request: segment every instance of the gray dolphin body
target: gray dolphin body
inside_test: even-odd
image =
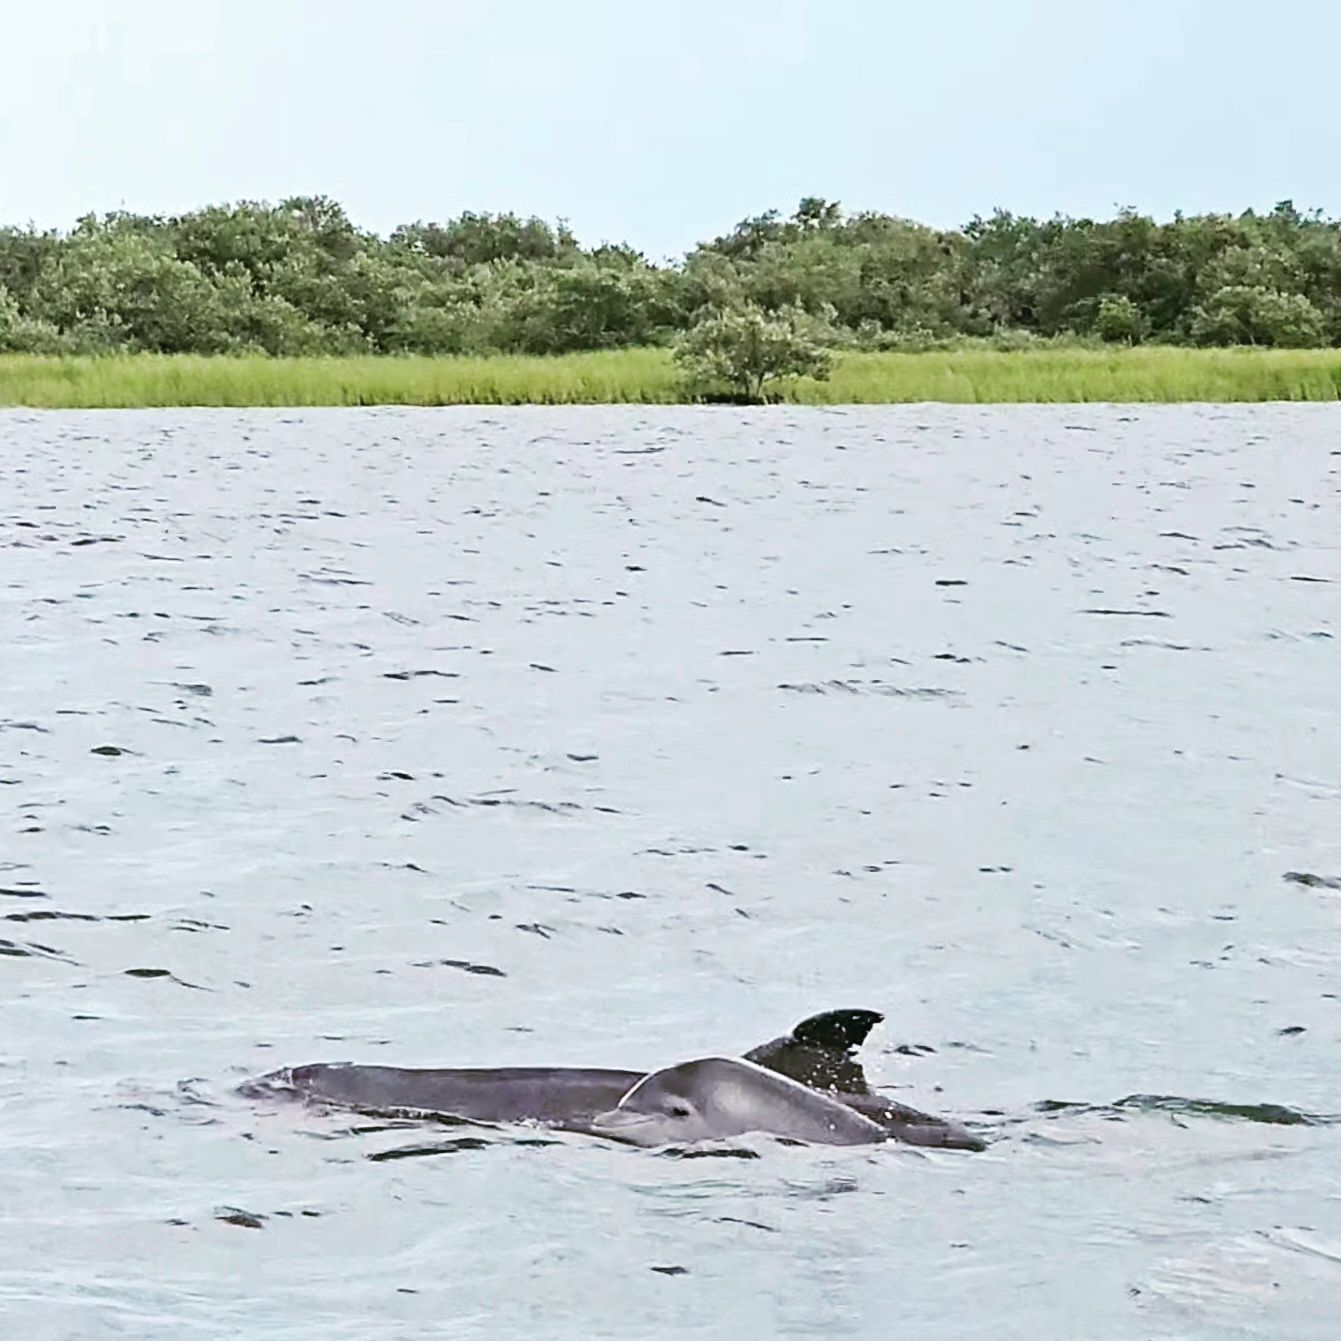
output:
[[[588,1128],[595,1134],[643,1147],[676,1145],[757,1133],[765,1133],[815,1144],[842,1145],[876,1144],[891,1139],[883,1127],[833,1097],[746,1060],[712,1057],[684,1063],[646,1075],[625,1094],[615,1109],[595,1117]]]
[[[335,1063],[320,1063],[285,1068],[241,1085],[241,1093],[253,1098],[290,1097],[371,1114],[415,1114],[490,1123],[531,1122],[584,1131],[592,1130],[593,1118],[612,1112],[648,1073],[634,1070],[562,1067],[418,1069]],[[872,1092],[853,1053],[883,1016],[867,1010],[833,1010],[805,1019],[789,1033],[746,1052],[746,1060],[822,1095],[878,1125],[889,1139],[917,1145],[978,1150],[986,1143],[959,1124],[919,1112]]]

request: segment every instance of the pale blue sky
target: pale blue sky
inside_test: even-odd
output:
[[[626,239],[655,257],[677,254],[749,215],[815,194],[948,227],[997,206],[1028,213],[1108,214],[1121,203],[1157,214],[1269,207],[1282,196],[1341,215],[1336,62],[1341,36],[1339,0],[1105,0],[688,0],[656,4],[611,0],[490,3],[322,0],[52,0],[7,7],[0,93],[0,221],[67,227],[86,210],[180,211],[210,202],[322,192],[341,200],[357,223],[384,233],[399,222],[484,210],[567,217],[585,243]]]

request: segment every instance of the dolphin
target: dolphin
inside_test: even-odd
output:
[[[841,1145],[876,1144],[890,1139],[887,1132],[877,1123],[830,1096],[746,1060],[710,1056],[652,1072],[637,1082],[611,1111],[595,1116],[587,1129],[594,1134],[642,1147],[677,1145],[755,1133],[766,1133],[816,1144]]]
[[[378,1115],[445,1117],[484,1123],[531,1122],[585,1131],[595,1116],[611,1112],[648,1074],[644,1071],[605,1068],[539,1067],[424,1069],[337,1063],[315,1063],[284,1068],[240,1085],[240,1093],[253,1098],[298,1097],[313,1103]],[[924,1114],[873,1092],[854,1053],[883,1015],[871,1010],[836,1009],[806,1018],[789,1033],[757,1046],[744,1055],[747,1061],[853,1109],[882,1128],[890,1139],[911,1144],[973,1150],[985,1148],[982,1139],[957,1123]]]

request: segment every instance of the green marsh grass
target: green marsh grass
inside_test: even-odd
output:
[[[68,408],[178,406],[314,406],[660,402],[680,400],[675,369],[664,351],[640,349],[605,353],[585,353],[556,358],[498,356],[474,358],[376,357],[271,358],[266,356],[134,355],[83,357],[0,356],[0,404]]]
[[[829,403],[887,403],[930,401],[963,403],[1210,402],[1299,400],[1334,401],[1341,397],[1341,350],[1189,349],[1170,347],[1096,349],[1053,346],[1042,350],[1008,351],[981,349],[919,353],[850,354],[839,360],[828,383],[804,387],[805,399]]]
[[[324,357],[281,359],[262,356],[120,355],[101,357],[0,356],[0,405],[58,408],[107,408],[169,406],[295,406],[637,403],[680,403],[690,400],[667,350],[636,349],[544,357]],[[841,353],[829,382],[801,379],[777,388],[782,400],[812,404],[938,402],[977,403],[1027,402],[1334,401],[1341,398],[1341,350],[1186,349],[1167,347],[1103,349],[1055,347],[1008,352],[979,348],[917,352]]]

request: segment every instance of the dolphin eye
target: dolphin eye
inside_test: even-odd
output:
[[[690,1116],[692,1111],[689,1105],[681,1101],[674,1101],[669,1104],[668,1109],[669,1114],[674,1117],[685,1118]]]

